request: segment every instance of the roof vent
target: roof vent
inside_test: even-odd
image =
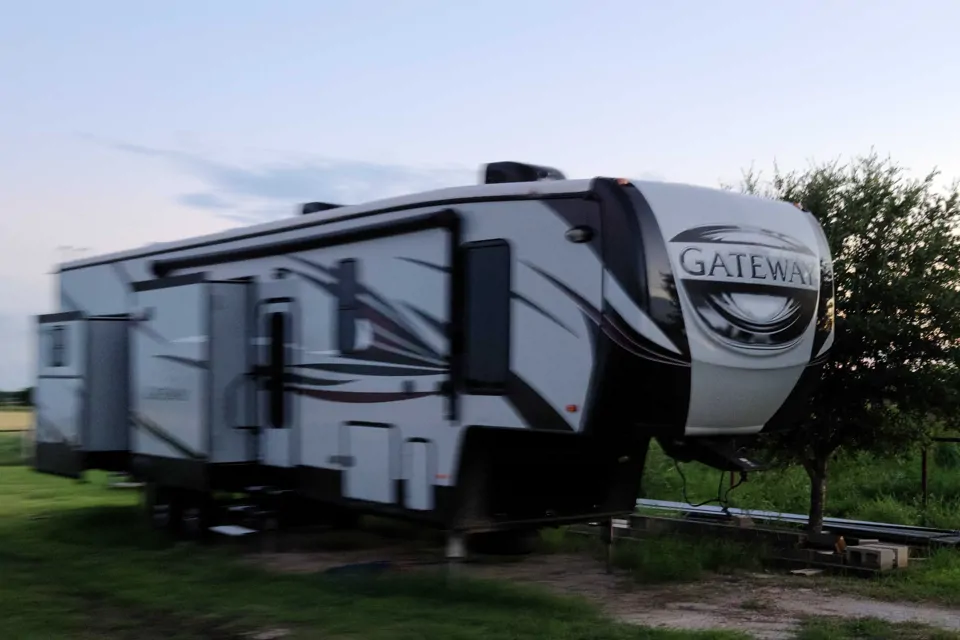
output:
[[[521,182],[530,182],[550,180],[566,180],[565,175],[555,168],[511,161],[488,163],[484,168],[484,184],[510,183]]]
[[[320,202],[310,202],[302,205],[300,214],[305,215],[325,211],[341,207],[342,205]]]

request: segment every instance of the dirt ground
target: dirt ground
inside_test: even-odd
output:
[[[804,616],[873,617],[896,623],[914,621],[949,630],[960,630],[960,611],[918,604],[894,603],[832,593],[817,586],[816,579],[773,574],[752,574],[734,577],[716,577],[696,583],[664,586],[642,586],[623,573],[607,574],[603,564],[586,555],[535,555],[507,562],[466,563],[460,570],[464,575],[541,585],[560,594],[575,595],[594,601],[608,614],[622,621],[648,626],[690,630],[703,629],[727,629],[745,632],[760,640],[776,640],[792,638]],[[375,550],[309,550],[257,553],[253,557],[258,564],[277,571],[318,572],[353,563],[388,562],[395,569],[416,570],[442,560],[435,554],[424,555],[424,548],[398,541]]]
[[[577,594],[595,601],[609,614],[621,620],[649,626],[682,629],[728,629],[746,632],[759,639],[772,640],[791,638],[803,616],[873,617],[892,622],[916,621],[945,629],[960,630],[960,612],[933,606],[903,603],[893,603],[831,593],[816,587],[816,578],[795,578],[773,574],[754,574],[727,578],[717,577],[696,583],[655,587],[639,586],[627,576],[608,575],[599,563],[588,557],[576,556],[535,556],[516,566],[479,567],[478,576],[526,581],[544,585],[559,592]]]

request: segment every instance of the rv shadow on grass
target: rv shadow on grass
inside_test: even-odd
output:
[[[249,562],[240,562],[236,548],[179,542],[149,528],[138,509],[136,492],[110,490],[97,476],[88,485],[43,477],[24,468],[3,468],[0,473],[5,498],[0,501],[0,615],[5,637],[93,639],[226,638],[254,637],[243,634],[276,631],[279,638],[354,637],[377,640],[429,637],[459,639],[591,638],[597,640],[712,638],[737,638],[737,634],[701,634],[644,629],[612,622],[584,600],[555,596],[535,587],[463,578],[449,581],[440,570],[387,571],[374,576],[357,572],[340,575],[271,573]]]

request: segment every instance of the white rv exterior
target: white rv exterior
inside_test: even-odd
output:
[[[449,189],[305,214],[297,218],[67,263],[59,269],[60,311],[39,320],[43,345],[52,331],[68,331],[72,350],[97,350],[86,369],[56,367],[48,347],[42,346],[38,399],[38,457],[44,471],[69,474],[94,466],[91,455],[122,443],[130,471],[160,486],[201,494],[263,483],[326,503],[416,517],[447,527],[477,530],[604,517],[633,509],[648,444],[654,437],[695,458],[701,442],[715,443],[773,428],[789,428],[833,341],[833,272],[826,238],[812,215],[788,203],[700,187],[646,181],[538,179],[530,165],[488,165],[489,184]],[[82,329],[105,319],[124,328],[124,350],[102,351]],[[82,417],[92,398],[84,389],[113,388],[117,391],[93,404],[130,417],[124,425]],[[113,438],[108,445],[97,439],[100,429]]]

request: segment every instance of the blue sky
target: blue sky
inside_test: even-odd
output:
[[[947,178],[960,177],[960,129],[957,125],[960,1],[808,0],[706,2],[489,0],[481,3],[415,0],[275,0],[171,0],[161,3],[0,0],[0,389],[28,385],[33,375],[32,315],[56,310],[50,273],[58,260],[195,235],[271,217],[292,215],[297,203],[315,198],[352,202],[474,181],[480,163],[512,158],[556,166],[572,177],[623,175],[711,185],[737,181],[742,168],[803,167],[807,162],[865,153],[873,147],[921,173],[938,166]]]

